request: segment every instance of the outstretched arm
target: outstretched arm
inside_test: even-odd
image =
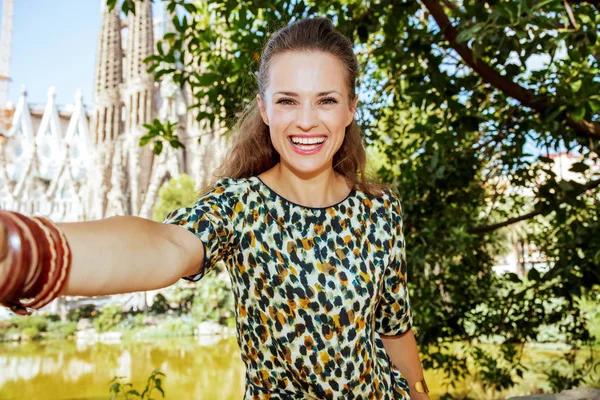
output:
[[[138,217],[126,216],[120,216],[87,222],[55,224],[64,233],[72,252],[72,262],[69,276],[61,294],[90,296],[114,294],[157,289],[171,285],[181,277],[195,273],[203,261],[204,255],[202,243],[190,232],[177,226],[160,223]],[[0,238],[0,264],[9,250],[3,234]],[[6,278],[0,272],[0,283]]]
[[[71,272],[63,295],[81,295],[88,296],[150,290],[166,287],[176,282],[180,278],[195,272],[202,263],[204,255],[201,243],[191,232],[174,225],[168,225],[137,217],[121,216],[90,222],[57,224],[65,234],[73,252],[73,262]]]

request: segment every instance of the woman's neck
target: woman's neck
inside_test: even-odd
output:
[[[301,175],[288,168],[281,163],[279,163],[272,168],[259,175],[263,182],[283,197],[295,203],[308,207],[324,207],[338,203],[346,197],[351,189],[345,178],[330,168],[314,174],[306,175]]]

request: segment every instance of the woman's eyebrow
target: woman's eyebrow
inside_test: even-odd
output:
[[[296,97],[300,96],[298,94],[294,92],[282,91],[278,91],[273,94],[279,94],[292,97]],[[342,94],[338,91],[334,90],[330,90],[330,91],[319,92],[317,95],[317,97],[326,96],[333,93]]]

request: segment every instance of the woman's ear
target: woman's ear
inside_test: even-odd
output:
[[[262,101],[260,94],[259,95],[258,93],[256,98],[259,109],[259,111],[263,120],[266,125],[268,125],[268,117],[267,117],[264,103]]]
[[[358,96],[357,93],[352,101],[351,100],[349,111],[349,115],[346,123],[346,127],[350,125],[354,119],[354,117],[356,113],[358,101]]]

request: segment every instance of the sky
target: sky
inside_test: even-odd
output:
[[[49,86],[54,86],[56,90],[56,101],[58,105],[73,104],[77,89],[82,91],[84,103],[88,106],[92,104],[93,86],[97,43],[101,20],[101,2],[107,0],[14,0],[14,11],[11,56],[11,81],[9,85],[9,100],[16,103],[20,94],[22,85],[26,86],[29,104],[46,104]],[[163,10],[159,1],[155,1],[154,6],[155,16]]]
[[[40,104],[46,103],[49,86],[56,87],[57,104],[66,104],[73,103],[76,90],[81,88],[86,105],[91,104],[97,41],[100,25],[100,0],[14,0],[14,10],[11,63],[11,81],[9,85],[9,100],[16,102],[19,96],[22,85],[26,86],[29,103]]]

